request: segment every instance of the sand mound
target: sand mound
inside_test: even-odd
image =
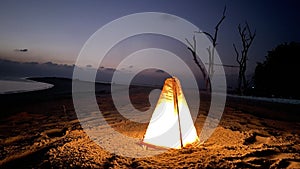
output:
[[[158,166],[162,167],[199,168],[237,168],[271,168],[294,167],[299,166],[300,162],[299,153],[299,147],[295,147],[295,142],[286,142],[271,136],[271,137],[262,138],[262,136],[255,136],[254,142],[245,144],[245,141],[254,135],[252,131],[246,132],[231,131],[222,127],[218,127],[212,137],[204,144],[197,148],[187,148],[179,150],[168,150],[167,152],[152,157],[142,158],[129,158],[109,153],[93,142],[81,131],[74,131],[69,134],[76,138],[80,135],[81,137],[56,148],[50,149],[48,154],[51,166],[60,167],[89,167],[93,168],[97,167],[128,168],[155,168]]]

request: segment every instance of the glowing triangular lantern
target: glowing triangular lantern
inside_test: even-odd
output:
[[[178,79],[174,77],[165,80],[163,88],[149,124],[143,139],[143,143],[156,146],[167,148],[180,148],[184,147],[188,145],[199,141],[193,121],[185,98]]]

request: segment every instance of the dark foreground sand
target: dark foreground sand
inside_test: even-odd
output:
[[[290,106],[280,105],[273,103],[262,103],[258,104],[243,100],[228,100],[221,122],[211,137],[203,144],[198,147],[190,148],[186,148],[179,150],[169,150],[162,154],[156,156],[143,158],[130,158],[112,154],[102,148],[92,141],[82,129],[78,121],[75,113],[70,95],[66,94],[62,97],[57,97],[39,101],[35,100],[26,102],[26,104],[21,104],[16,107],[10,105],[2,108],[6,113],[0,119],[0,168],[115,168],[228,168],[300,168],[300,123],[297,117],[298,106]],[[108,94],[101,91],[97,98],[100,108],[104,109],[109,123],[116,130],[128,136],[138,138],[142,138],[146,130],[147,124],[142,124],[138,125],[118,116],[112,105],[109,104],[110,98]],[[195,125],[199,135],[202,125],[206,117],[206,108],[200,111]],[[142,99],[146,97],[147,93],[138,92],[131,97]],[[139,108],[141,108],[149,106],[147,102],[139,102]],[[277,107],[277,111],[271,108]],[[274,112],[274,119],[271,113]],[[209,105],[202,104],[204,107]],[[15,96],[17,100],[23,97],[18,98]],[[11,106],[11,110],[7,108]]]

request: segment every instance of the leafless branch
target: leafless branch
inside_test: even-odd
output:
[[[216,44],[218,35],[219,28],[221,24],[224,20],[226,17],[225,15],[226,11],[226,7],[225,5],[221,19],[219,21],[215,27],[215,30],[214,35],[211,34],[205,31],[199,31],[195,33],[202,33],[208,36],[211,40],[213,44],[214,48],[216,47],[217,43]]]
[[[196,40],[194,35],[193,38],[193,46],[192,43],[187,39],[185,39],[189,45],[188,48],[188,50],[190,50],[192,54],[194,61],[196,64],[200,69],[202,73],[204,78],[206,78],[205,72],[204,68],[203,68],[198,60],[196,52]]]
[[[199,31],[195,33],[202,33],[208,36],[211,40],[212,41],[214,41],[214,37],[209,33],[204,31]]]
[[[244,23],[246,24],[242,27],[239,23],[238,27],[238,31],[242,42],[241,51],[241,53],[239,53],[235,45],[236,44],[233,44],[234,50],[236,54],[236,60],[239,65],[239,79],[238,84],[239,84],[238,88],[240,92],[240,94],[243,94],[244,89],[247,87],[247,82],[245,73],[247,68],[248,52],[249,49],[256,35],[256,29],[252,34],[252,32],[247,22]]]
[[[223,11],[223,15],[219,22],[217,24],[215,28],[214,43],[215,44],[217,40],[217,36],[219,28],[219,27],[225,18],[226,17],[225,14],[226,10],[226,6],[225,6]]]
[[[236,55],[236,60],[240,65],[241,63],[239,59],[239,52],[238,52],[236,47],[234,43],[233,45]]]
[[[222,22],[224,21],[225,17],[226,10],[226,6],[225,5],[221,18],[216,25],[215,28],[214,34],[204,31],[197,31],[194,33],[200,33],[204,34],[209,37],[212,42],[212,46],[209,46],[207,49],[209,57],[208,70],[208,78],[206,78],[206,75],[204,71],[205,69],[202,67],[197,59],[196,54],[196,43],[195,36],[193,37],[194,45],[186,39],[187,42],[189,46],[188,49],[192,52],[194,59],[194,60],[197,65],[201,70],[203,73],[203,75],[206,80],[206,86],[208,90],[208,87],[211,91],[211,89],[209,85],[209,79],[210,77],[211,79],[214,73],[214,57],[215,49],[217,44],[217,40],[219,28]]]

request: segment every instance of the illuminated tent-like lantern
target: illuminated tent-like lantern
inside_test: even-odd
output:
[[[149,124],[143,139],[142,143],[149,146],[152,145],[156,147],[169,148],[174,148],[179,149],[191,144],[198,143],[199,141],[193,121],[185,98],[178,79],[174,77],[165,80],[163,88]]]

